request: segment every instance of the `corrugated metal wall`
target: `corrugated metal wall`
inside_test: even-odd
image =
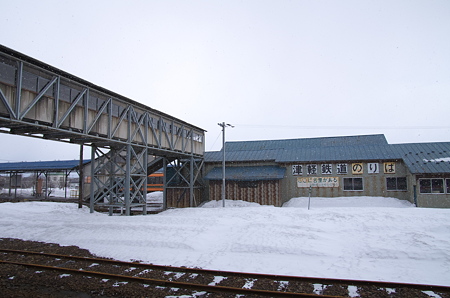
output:
[[[281,199],[280,184],[279,180],[270,180],[268,181],[254,181],[250,182],[232,181],[226,181],[226,199],[233,200],[240,200],[258,203],[262,205],[268,205],[281,206]],[[210,200],[221,200],[222,181],[215,181],[211,180],[209,184],[209,196]]]

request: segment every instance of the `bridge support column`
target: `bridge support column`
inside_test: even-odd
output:
[[[126,147],[125,166],[125,172],[124,187],[125,215],[129,216],[130,215],[131,207],[130,195],[131,191],[130,192],[131,182],[130,184],[131,176],[131,146],[129,143]]]
[[[190,207],[194,207],[195,206],[194,203],[195,199],[194,194],[194,182],[195,184],[194,178],[195,180],[194,173],[194,158],[192,157],[190,158],[189,167],[189,198],[190,198],[189,202]]]
[[[167,168],[168,162],[166,158],[163,158],[163,174],[164,172],[163,179],[163,210],[166,210],[168,205],[167,204],[167,180],[168,182],[167,175],[168,177]]]
[[[172,174],[169,176],[165,168],[165,175],[167,178],[164,182],[165,188],[165,192],[168,191],[169,196],[168,200],[165,193],[164,208],[171,207],[197,207],[200,203],[200,195],[199,190],[205,187],[199,178],[204,161],[203,159],[197,159],[193,157],[188,157],[190,158],[176,159],[171,164]]]
[[[90,202],[91,212],[94,211],[95,206],[103,207],[107,207],[111,216],[114,212],[114,208],[124,210],[125,215],[130,215],[133,208],[142,208],[144,214],[146,214],[146,197],[147,189],[146,185],[147,179],[147,156],[148,152],[147,148],[137,147],[128,144],[122,147],[112,148],[107,152],[108,149],[100,148],[93,145],[91,157],[91,191]]]

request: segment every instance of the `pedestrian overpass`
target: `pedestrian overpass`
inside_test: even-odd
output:
[[[112,210],[116,207],[125,208],[125,213],[129,216],[131,208],[141,208],[146,214],[146,177],[160,165],[165,169],[169,163],[175,167],[179,182],[177,187],[183,189],[183,193],[189,193],[189,200],[191,207],[200,201],[194,197],[194,189],[201,187],[198,180],[203,163],[205,130],[108,90],[4,46],[0,45],[0,132],[4,133],[91,146],[91,167],[86,175],[92,177],[89,186],[90,207],[92,213],[96,205],[108,206]]]

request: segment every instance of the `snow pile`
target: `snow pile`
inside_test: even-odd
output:
[[[385,197],[366,197],[362,196],[360,197],[337,197],[331,198],[315,197],[311,197],[310,202],[310,209],[321,208],[339,208],[344,207],[348,208],[359,207],[387,207],[400,208],[413,207],[415,205],[405,200],[400,200],[395,198]],[[298,198],[294,198],[283,204],[283,207],[287,207],[308,208],[309,197],[298,197]]]
[[[320,277],[394,281],[401,282],[450,285],[450,209],[398,208],[400,203],[392,200],[385,207],[379,206],[380,198],[372,198],[377,204],[366,198],[355,197],[348,200],[346,204],[368,201],[367,207],[349,208],[317,208],[323,199],[312,201],[312,208],[281,208],[270,206],[238,208],[197,208],[171,209],[156,215],[140,216],[110,216],[98,213],[90,214],[87,208],[78,209],[77,204],[36,202],[0,203],[0,238],[13,238],[58,243],[62,245],[75,245],[89,250],[96,255],[123,260],[141,260],[149,263],[237,271]],[[288,205],[294,205],[305,199],[294,199]],[[329,198],[329,207],[336,203],[336,198]]]
[[[156,192],[151,192],[147,194],[146,199],[147,203],[158,203],[162,204],[163,202],[163,192],[161,191],[154,191]]]
[[[240,200],[225,200],[225,207],[228,208],[247,207],[260,207],[261,205],[257,203],[253,202],[249,202]],[[212,201],[207,202],[200,207],[207,208],[222,208],[223,206],[223,201],[219,200],[219,201],[212,200]]]

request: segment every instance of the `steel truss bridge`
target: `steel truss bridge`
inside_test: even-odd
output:
[[[91,146],[91,167],[86,175],[90,175],[90,186],[85,188],[85,194],[89,196],[91,212],[98,206],[108,206],[111,215],[115,207],[125,208],[125,214],[130,215],[130,209],[142,208],[143,214],[147,213],[146,206],[147,176],[163,167],[165,174],[168,164],[175,169],[175,175],[169,178],[178,182],[174,184],[165,179],[164,200],[165,204],[168,187],[184,189],[182,194],[189,193],[189,206],[193,206],[200,201],[194,197],[194,189],[200,188],[199,175],[203,165],[204,143],[204,130],[188,123],[93,84],[21,53],[0,45],[0,132],[5,133]]]

